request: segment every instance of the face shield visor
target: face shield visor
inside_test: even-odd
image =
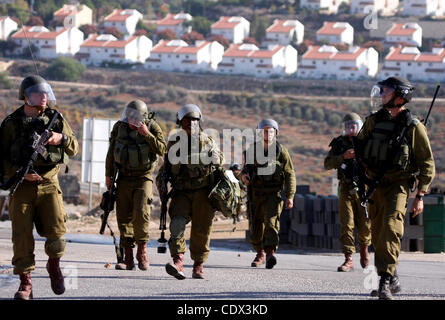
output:
[[[33,106],[55,106],[56,102],[56,99],[51,87],[48,83],[40,83],[29,87],[25,91],[25,96],[27,100],[28,105]]]
[[[356,136],[359,132],[361,129],[363,124],[362,120],[349,120],[351,121],[346,121],[344,122],[344,126],[343,135],[346,136]]]
[[[370,99],[371,97],[371,107],[374,109],[378,109],[384,106],[390,102],[392,98],[392,94],[393,94],[395,90],[393,88],[385,86],[378,85],[374,85],[372,89],[371,90]]]
[[[133,126],[138,127],[142,126],[143,123],[145,119],[145,114],[141,113],[139,110],[132,108],[125,107],[125,108],[122,114],[120,121],[125,122]]]

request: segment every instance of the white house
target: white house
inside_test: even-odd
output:
[[[13,31],[17,30],[18,24],[8,16],[3,16],[1,17],[0,18],[0,40],[7,40],[9,36]]]
[[[178,37],[178,38],[182,36],[183,34],[191,31],[191,27],[188,28],[184,26],[184,22],[193,20],[191,15],[187,13],[171,14],[169,13],[162,19],[157,22],[156,27],[156,32],[162,31],[168,29],[170,29],[174,31]]]
[[[303,42],[304,34],[304,25],[297,20],[280,20],[276,19],[271,26],[266,29],[266,36],[262,43],[266,45],[273,44],[288,45],[292,40],[296,39],[296,44],[299,44]]]
[[[378,68],[378,52],[372,48],[363,48],[355,46],[351,47],[346,51],[339,51],[333,46],[310,46],[301,59],[299,66],[298,76],[302,78],[331,79],[355,80],[373,78],[377,74]]]
[[[402,44],[405,46],[415,46],[422,47],[422,28],[418,24],[414,22],[408,23],[393,23],[392,27],[387,31],[385,37],[384,41],[384,45],[388,47],[393,46],[397,44]]]
[[[131,36],[123,40],[119,40],[113,36],[108,34],[96,35],[98,34],[91,34],[80,47],[80,51],[75,57],[82,63],[86,65],[92,65],[99,66],[104,62],[108,62],[121,64],[144,63],[149,56],[152,48],[152,41],[145,36]]]
[[[257,77],[286,76],[290,75],[296,72],[297,68],[297,51],[290,45],[285,46],[281,45],[272,45],[266,50],[260,50],[256,45],[244,43],[246,44],[232,44],[225,52],[222,60],[218,66],[218,73],[222,74],[237,75],[245,75]]]
[[[373,7],[373,11],[377,11],[380,15],[387,15],[385,16],[393,15],[397,12],[399,4],[399,0],[351,0],[350,7],[350,14],[368,14],[367,7],[371,6]]]
[[[445,0],[403,0],[403,10],[402,14],[405,16],[443,16],[445,9]]]
[[[417,47],[392,47],[386,57],[383,66],[378,75],[379,80],[391,76],[400,76],[415,81],[428,81],[441,82],[445,81],[445,48],[433,48],[431,52],[420,52]]]
[[[206,72],[215,71],[219,62],[221,61],[224,51],[224,47],[216,41],[196,41],[194,45],[189,45],[182,40],[161,40],[155,45],[151,51],[151,56],[146,62],[144,66],[146,69],[167,71],[190,72]]]
[[[125,10],[118,9],[114,9],[113,12],[104,19],[104,27],[115,27],[121,32],[127,35],[131,35],[135,32],[138,21],[143,19],[143,15],[135,9],[123,9]]]
[[[84,33],[77,28],[68,28],[60,27],[55,31],[51,31],[43,26],[24,26],[25,30],[21,29],[12,35],[11,39],[17,43],[21,49],[16,51],[20,54],[28,50],[28,41],[38,49],[33,53],[36,57],[50,59],[60,56],[74,56],[79,50],[84,38]]]
[[[227,39],[231,42],[236,44],[237,43],[242,43],[243,40],[249,36],[250,28],[250,22],[244,18],[239,16],[227,17],[229,16],[222,16],[218,21],[211,25],[211,35],[218,35],[222,36]]]
[[[354,30],[350,24],[346,22],[324,22],[322,27],[316,33],[316,40],[321,41],[326,40],[330,44],[346,44],[351,45],[353,44]]]
[[[344,2],[345,3],[349,3],[349,0],[300,0],[300,8],[306,8],[319,11],[320,13],[331,14],[336,14],[338,11],[339,6]]]
[[[66,27],[79,27],[85,24],[93,24],[93,11],[87,6],[83,4],[64,4],[62,8],[58,9],[53,15],[53,20],[57,21],[61,23]]]

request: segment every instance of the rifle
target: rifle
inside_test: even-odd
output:
[[[13,196],[19,186],[23,181],[25,177],[28,173],[32,171],[33,165],[37,159],[39,154],[45,159],[49,156],[46,149],[45,144],[52,134],[52,129],[56,121],[59,114],[56,110],[52,110],[53,116],[50,121],[48,125],[45,129],[41,135],[35,132],[33,133],[32,142],[31,148],[32,152],[30,156],[25,165],[18,169],[12,178],[7,181],[7,182],[0,187],[5,190],[11,189],[10,196]]]
[[[160,184],[158,187],[161,202],[160,225],[159,230],[161,230],[161,236],[158,240],[158,244],[157,253],[166,253],[167,249],[167,240],[165,239],[165,235],[167,215],[167,204],[169,199],[171,195],[172,190],[168,191],[168,183],[169,179],[168,168],[168,160],[166,155],[164,161],[164,170],[161,174],[160,180]]]
[[[118,264],[123,262],[123,248],[117,244],[116,238],[113,231],[108,223],[108,217],[110,212],[114,210],[114,206],[116,199],[116,190],[117,188],[116,183],[119,172],[116,168],[112,178],[112,182],[110,190],[105,191],[102,196],[102,201],[101,199],[100,208],[105,212],[101,216],[101,225],[99,233],[103,235],[106,227],[110,230],[110,235],[112,236],[116,254]]]
[[[367,213],[367,202],[372,203],[372,200],[370,200],[377,187],[378,187],[385,173],[388,166],[386,164],[379,172],[373,180],[369,182],[368,189],[364,194],[363,199],[361,199],[361,206],[365,208]],[[398,150],[402,143],[408,126],[404,126],[402,130],[400,136],[396,137],[395,141],[392,145],[392,150]],[[436,98],[440,87],[440,85],[437,85],[429,110],[426,117],[423,121],[425,126],[426,126],[428,119]]]

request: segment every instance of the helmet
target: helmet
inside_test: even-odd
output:
[[[361,121],[361,120],[360,116],[356,113],[348,113],[344,116],[343,121],[343,122],[352,121]]]
[[[396,96],[398,96],[402,98],[407,102],[411,100],[413,92],[415,88],[407,79],[400,77],[390,77],[386,79],[377,83],[381,87],[383,86],[388,87],[394,89]]]
[[[275,120],[271,119],[263,119],[265,120],[261,120],[258,124],[257,129],[262,129],[266,127],[273,127],[277,132],[279,129],[278,124]]]
[[[54,94],[50,85],[43,77],[37,75],[33,75],[25,78],[21,83],[19,90],[19,97],[18,95],[19,100],[25,100],[25,98],[30,98],[30,93],[45,93],[47,96],[47,103],[51,102],[55,104],[56,100]],[[30,105],[38,104],[30,101]]]
[[[144,101],[138,100],[133,100],[125,107],[120,120],[123,122],[126,122],[131,124],[137,127],[141,126],[142,122],[148,117],[148,108]]]
[[[241,168],[240,164],[236,163],[234,163],[230,166],[230,170],[241,170]]]
[[[201,121],[203,120],[202,114],[199,108],[199,107],[194,104],[186,104],[178,111],[177,116],[177,123],[179,124],[180,121],[185,117],[189,117],[193,118],[198,119]]]

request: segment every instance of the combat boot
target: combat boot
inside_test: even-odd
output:
[[[59,266],[60,260],[60,258],[49,258],[47,263],[46,268],[49,274],[51,282],[51,287],[53,291],[56,295],[60,295],[64,293],[65,291],[64,278]]]
[[[203,262],[199,262],[195,261],[193,267],[193,269],[192,278],[197,279],[204,279],[203,264]]]
[[[338,267],[337,271],[340,272],[348,272],[353,270],[354,269],[353,266],[352,254],[350,253],[346,253],[345,255],[345,259],[344,263],[340,266]]]
[[[184,255],[181,253],[173,255],[173,264],[170,263],[170,262],[166,264],[165,268],[167,273],[172,276],[179,280],[182,280],[186,278],[184,272],[183,263],[184,259]]]
[[[360,245],[360,263],[362,267],[362,268],[366,268],[369,264],[369,257],[368,246],[364,245]]]
[[[383,273],[381,276],[379,284],[378,295],[379,299],[382,300],[391,300],[393,299],[392,294],[390,290],[390,285],[391,275],[387,273]]]
[[[275,256],[274,255],[275,251],[275,247],[273,246],[269,246],[265,248],[266,256],[266,267],[267,269],[271,269],[276,265],[277,261]]]
[[[30,272],[26,273],[21,273],[19,274],[20,280],[20,285],[17,292],[15,293],[14,298],[16,300],[26,300],[33,299],[32,287],[31,274]]]
[[[389,288],[392,294],[395,294],[400,292],[401,291],[401,287],[399,279],[397,273],[397,271],[396,270],[394,276],[391,277],[390,281]],[[378,290],[372,290],[371,294],[369,294],[373,297],[377,297],[378,295]]]
[[[149,260],[147,255],[146,242],[139,242],[138,245],[136,257],[138,261],[138,266],[140,270],[147,270],[149,267]]]
[[[135,270],[135,267],[133,253],[133,248],[129,247],[125,247],[124,250],[124,261],[125,262],[116,264],[115,269],[118,270]]]
[[[263,250],[259,250],[257,253],[255,258],[251,264],[251,267],[259,267],[263,264],[265,264],[265,251]]]

